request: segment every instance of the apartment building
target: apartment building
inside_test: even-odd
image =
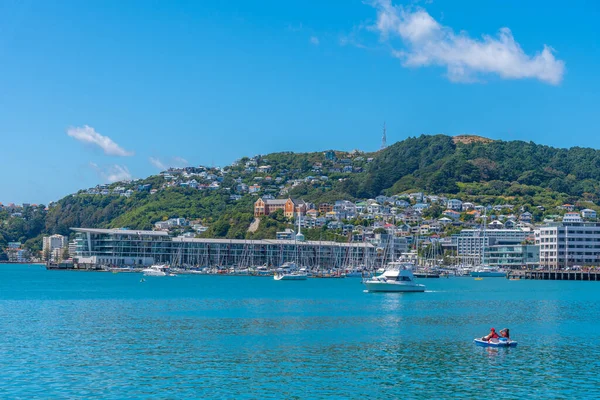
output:
[[[540,248],[540,265],[552,268],[563,268],[578,265],[582,266],[589,265],[600,266],[600,223],[588,222],[565,222],[561,223],[550,223],[535,230],[535,242]]]

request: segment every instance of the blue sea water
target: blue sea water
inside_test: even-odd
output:
[[[511,281],[499,278],[474,279],[462,278],[420,280],[428,287],[427,293],[397,294],[365,293],[359,279],[313,279],[306,281],[275,281],[269,278],[210,276],[147,277],[140,283],[140,275],[59,271],[47,271],[41,266],[0,265],[0,398],[102,398],[115,399],[252,398],[256,399],[325,398],[514,398],[600,398],[600,282]],[[487,349],[474,346],[472,339],[486,334],[493,325],[496,329],[508,327],[519,346],[513,349]]]

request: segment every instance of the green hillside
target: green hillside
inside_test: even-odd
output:
[[[357,152],[278,153],[242,159],[223,169],[199,167],[173,171],[131,182],[121,182],[67,196],[50,206],[48,211],[39,210],[16,217],[9,212],[0,212],[0,246],[11,240],[27,242],[33,250],[41,247],[41,234],[55,233],[70,234],[69,227],[127,227],[135,229],[151,229],[155,222],[176,217],[183,217],[208,226],[207,236],[242,238],[272,237],[275,231],[286,226],[285,220],[275,216],[264,219],[255,233],[246,232],[253,219],[252,205],[258,197],[267,194],[277,198],[293,196],[317,203],[345,199],[352,200],[417,191],[454,197],[486,204],[509,203],[528,207],[541,206],[550,211],[564,202],[579,202],[593,208],[600,198],[600,151],[587,148],[562,149],[520,141],[495,141],[474,136],[425,135],[406,139],[376,153],[368,154]],[[325,231],[307,233],[311,236],[332,236]],[[185,186],[192,176],[199,188]],[[248,194],[249,187],[260,186],[258,193]],[[106,190],[112,194],[101,194],[101,190]]]
[[[354,177],[344,183],[344,190],[358,197],[371,197],[383,192],[390,194],[413,190],[421,190],[431,193],[455,194],[459,196],[485,195],[490,196],[520,196],[546,193],[551,196],[568,196],[596,202],[600,194],[600,151],[587,148],[560,149],[521,141],[476,141],[466,144],[444,135],[434,135],[408,139],[393,145],[379,153],[364,175]]]

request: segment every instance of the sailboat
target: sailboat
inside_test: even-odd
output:
[[[487,208],[484,215],[483,240],[482,239],[481,253],[481,265],[475,267],[471,273],[471,277],[479,278],[490,277],[506,277],[506,271],[498,267],[487,265],[485,262],[486,235],[487,219]]]
[[[307,280],[308,276],[305,272],[297,269],[297,262],[294,263],[290,262],[285,262],[281,267],[277,269],[273,279],[280,281],[281,280],[292,280],[296,281],[301,280]],[[299,212],[298,228],[298,232],[295,237],[296,262],[298,258],[298,242],[304,242],[304,236],[301,232],[301,215]]]

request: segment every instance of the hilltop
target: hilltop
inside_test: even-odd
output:
[[[6,209],[0,211],[0,248],[10,241],[27,241],[33,250],[41,246],[40,235],[52,233],[70,234],[69,227],[128,227],[134,229],[152,229],[155,223],[177,217],[189,220],[191,225],[181,231],[220,237],[271,237],[286,224],[280,217],[264,218],[254,233],[247,230],[254,219],[253,204],[258,197],[271,198],[295,197],[317,204],[346,200],[354,201],[372,198],[382,194],[389,196],[412,192],[422,192],[490,205],[509,203],[528,209],[545,210],[545,214],[554,213],[558,204],[580,202],[594,208],[600,197],[600,151],[588,148],[559,149],[530,142],[492,140],[477,136],[422,135],[405,139],[375,153],[328,151],[309,153],[284,152],[243,158],[224,168],[198,167],[170,169],[144,179],[103,185],[79,191],[50,205],[47,210],[39,209],[25,213]],[[545,215],[536,211],[536,219]]]
[[[475,135],[458,135],[453,137],[453,142],[456,144],[460,143],[464,144],[483,143],[483,144],[492,142],[493,140],[491,139]]]

